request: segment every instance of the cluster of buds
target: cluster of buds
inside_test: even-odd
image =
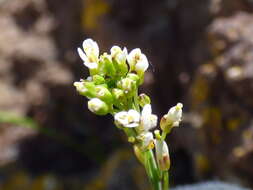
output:
[[[139,48],[134,49],[128,53],[127,49],[114,46],[110,49],[110,53],[99,54],[99,48],[96,42],[91,39],[88,39],[83,42],[83,48],[78,48],[78,53],[84,64],[89,70],[90,76],[86,78],[74,83],[74,85],[79,93],[89,99],[88,103],[88,107],[90,111],[98,115],[112,114],[114,118],[115,124],[118,128],[123,130],[127,135],[129,142],[134,143],[134,148],[137,158],[143,163],[143,153],[152,149],[155,148],[156,152],[156,159],[160,170],[165,171],[169,169],[170,163],[168,147],[165,141],[165,138],[172,128],[178,126],[181,121],[182,115],[182,109],[183,105],[180,103],[170,109],[167,114],[162,117],[160,124],[161,136],[159,130],[155,130],[155,135],[153,135],[153,129],[157,126],[158,118],[152,111],[150,98],[145,94],[138,95],[138,87],[143,83],[145,71],[148,69],[149,65],[147,57],[142,52]]]

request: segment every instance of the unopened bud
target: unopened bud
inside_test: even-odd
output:
[[[128,67],[126,62],[127,56],[127,50],[125,47],[122,52],[121,48],[118,46],[113,46],[110,51],[111,52],[111,56],[117,71],[118,75],[123,76],[128,72]]]
[[[136,87],[136,82],[133,80],[129,78],[125,78],[121,80],[117,83],[117,87],[123,90],[128,93],[133,91]]]
[[[105,81],[104,77],[103,77],[99,75],[95,75],[93,76],[92,77],[93,81],[95,85],[98,85],[106,83],[105,82]]]
[[[105,75],[111,76],[115,76],[116,72],[116,70],[113,64],[111,56],[106,53],[104,53],[100,58],[100,65]]]
[[[139,85],[140,81],[140,77],[136,74],[132,73],[128,73],[126,77],[127,78],[129,78],[136,82],[137,85]]]
[[[113,102],[113,98],[112,95],[108,89],[102,85],[98,85],[95,87],[96,95],[97,97],[107,103],[111,104]]]
[[[170,159],[168,147],[165,141],[159,140],[155,140],[156,156],[157,161],[159,169],[162,171],[166,171],[169,170],[170,166]]]
[[[161,140],[160,130],[159,132],[159,130],[155,130],[154,133],[157,140]]]
[[[120,100],[123,96],[124,98],[124,91],[120,89],[116,88],[113,88],[112,90],[112,94],[115,100]]]
[[[135,137],[131,136],[129,137],[128,138],[128,142],[133,143],[135,142]]]
[[[138,98],[139,104],[142,106],[140,107],[144,107],[146,104],[150,104],[151,102],[150,98],[148,98],[150,97],[143,93],[139,95]]]
[[[92,112],[98,115],[106,115],[108,113],[109,109],[106,103],[101,100],[97,98],[94,98],[88,101],[88,109]]]
[[[182,110],[183,104],[179,103],[177,105],[171,108],[170,109],[167,114],[163,116],[160,122],[160,125],[161,129],[167,133],[174,127],[178,127],[182,119]]]
[[[89,98],[94,98],[96,94],[95,91],[95,86],[93,82],[90,82],[82,81],[80,82],[75,82],[74,85],[79,93],[81,95],[85,96]]]

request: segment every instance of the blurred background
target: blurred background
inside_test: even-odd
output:
[[[189,184],[214,179],[241,184],[253,188],[253,0],[78,0],[0,0],[0,190],[123,190],[144,190],[149,189],[144,170],[136,160],[130,146],[126,141],[124,134],[114,127],[112,118],[96,116],[88,111],[85,98],[78,95],[72,83],[87,76],[87,71],[77,54],[76,49],[84,39],[90,37],[97,41],[102,52],[108,51],[112,45],[126,46],[130,50],[139,46],[147,56],[151,65],[146,75],[145,82],[141,90],[151,96],[154,112],[160,117],[179,101],[183,103],[185,112],[183,124],[169,135],[168,140],[172,162],[171,176],[170,180],[172,185]]]

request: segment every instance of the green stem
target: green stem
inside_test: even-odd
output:
[[[136,90],[134,97],[134,103],[137,111],[140,112],[140,109],[138,101],[138,91]]]
[[[168,171],[164,171],[163,174],[163,190],[169,190],[169,175]]]
[[[150,181],[152,186],[154,190],[162,190],[162,186],[161,179],[159,176],[159,170],[156,163],[154,155],[152,150],[149,150],[145,152],[145,168]]]

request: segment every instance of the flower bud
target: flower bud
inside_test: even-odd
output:
[[[178,127],[182,119],[182,109],[183,105],[180,103],[177,104],[177,105],[171,108],[170,109],[167,114],[163,116],[160,122],[160,126],[162,130],[168,133],[173,127]]]
[[[97,98],[94,98],[88,101],[88,109],[92,112],[98,115],[105,115],[109,112],[109,108],[106,103],[101,100]]]
[[[136,82],[137,87],[138,86],[140,82],[140,77],[136,74],[132,73],[128,73],[126,77],[127,78],[131,79]]]
[[[133,80],[129,78],[123,78],[122,80],[118,81],[117,86],[119,88],[123,90],[124,90],[125,93],[128,93],[133,91],[136,87],[136,82]]]
[[[143,93],[138,96],[138,101],[141,106],[142,107],[143,107],[147,104],[150,104],[151,102],[150,98],[148,98],[150,97]]]
[[[101,69],[104,74],[104,75],[111,76],[115,76],[116,72],[116,70],[113,64],[111,56],[106,53],[105,53],[101,56],[100,57],[100,65]]]
[[[121,48],[118,46],[113,46],[110,51],[111,53],[112,59],[116,68],[117,72],[120,76],[124,76],[128,71],[128,67],[126,62],[127,56],[127,50],[125,47],[122,52]]]
[[[111,104],[113,102],[113,98],[111,93],[105,86],[101,85],[97,85],[96,87],[95,85],[96,97],[97,97],[107,103]]]
[[[133,143],[135,142],[135,137],[131,136],[129,137],[128,138],[128,142]]]
[[[94,75],[92,78],[95,85],[98,85],[106,83],[105,82],[105,81],[104,77],[103,77],[99,75]]]
[[[156,130],[154,131],[155,137],[157,140],[161,140],[161,138],[162,138],[159,130]]]
[[[113,88],[112,91],[113,98],[116,100],[120,100],[123,96],[124,98],[124,91],[120,89],[116,88]]]
[[[95,86],[93,82],[90,82],[82,81],[80,82],[75,82],[74,85],[79,93],[81,95],[85,96],[89,98],[92,98],[96,96],[95,90]]]
[[[76,88],[76,90],[81,94],[85,94],[83,93],[87,92],[87,88],[85,87],[83,82],[74,82],[74,84],[73,84]]]
[[[166,171],[169,170],[170,166],[170,158],[169,154],[168,147],[165,141],[159,140],[155,140],[156,156],[157,161],[159,169],[162,171]]]

